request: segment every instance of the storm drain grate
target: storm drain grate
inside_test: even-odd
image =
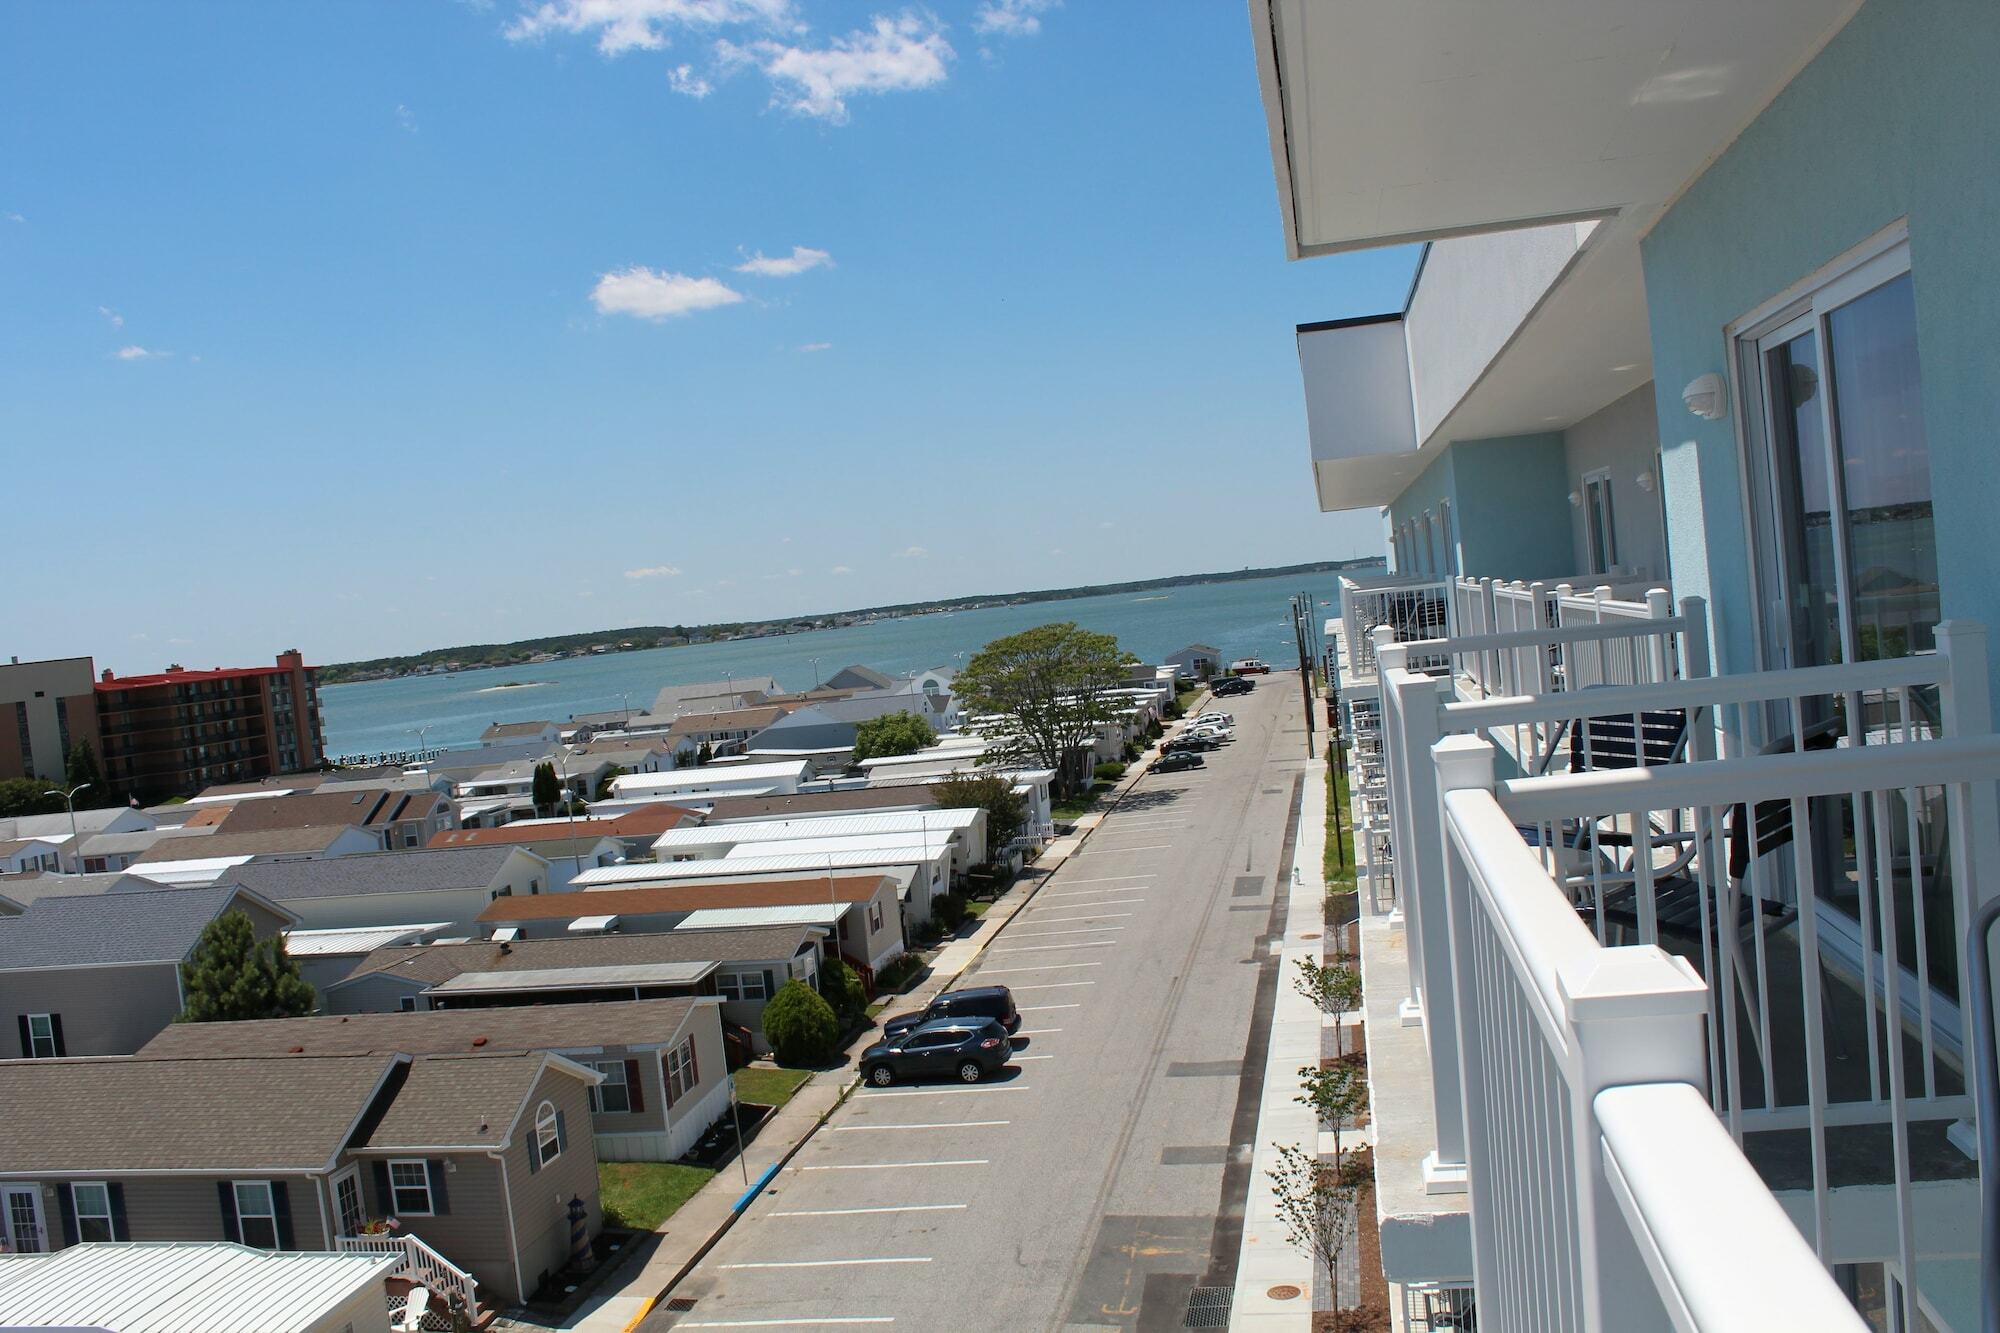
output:
[[[666,1312],[677,1313],[691,1312],[696,1308],[697,1298],[687,1297],[678,1297],[667,1300],[662,1307]]]
[[[1183,1327],[1190,1329],[1224,1329],[1229,1328],[1233,1301],[1233,1287],[1215,1286],[1195,1286],[1190,1292]]]

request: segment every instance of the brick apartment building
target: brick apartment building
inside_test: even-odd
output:
[[[121,677],[108,670],[94,680],[91,658],[0,665],[0,777],[61,777],[65,753],[79,739],[91,740],[106,782],[113,793],[149,800],[190,793],[205,786],[318,768],[325,758],[315,670],[296,649],[279,654],[272,666],[202,670],[173,667],[161,673]],[[10,702],[17,726],[4,726]]]

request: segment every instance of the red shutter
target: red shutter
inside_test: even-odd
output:
[[[628,1091],[630,1109],[634,1112],[643,1112],[645,1108],[643,1084],[640,1075],[640,1064],[637,1060],[630,1059],[623,1061]]]
[[[689,1078],[689,1091],[699,1084],[700,1079],[698,1065],[698,1045],[694,1038],[690,1037],[686,1043],[688,1056]]]

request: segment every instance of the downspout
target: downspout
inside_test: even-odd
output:
[[[507,1224],[511,1262],[516,1284],[517,1300],[525,1300],[527,1293],[523,1283],[514,1213],[514,1204],[503,1150],[489,1152],[487,1155],[498,1162],[502,1177],[503,1193],[507,1199]]]
[[[338,1246],[330,1225],[326,1192],[330,1187],[329,1178],[322,1176],[313,1176],[314,1192],[322,1229],[322,1235],[329,1250],[337,1250]]]

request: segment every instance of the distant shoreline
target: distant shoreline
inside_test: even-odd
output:
[[[443,674],[510,666],[533,666],[564,659],[766,637],[871,624],[917,616],[1233,582],[1344,571],[1382,564],[1380,556],[1353,560],[1318,562],[1289,566],[1173,576],[1120,583],[953,598],[773,620],[690,626],[648,626],[526,639],[503,644],[466,645],[395,656],[329,664],[319,669],[319,683],[323,686]],[[515,682],[492,689],[525,688],[549,682]]]

